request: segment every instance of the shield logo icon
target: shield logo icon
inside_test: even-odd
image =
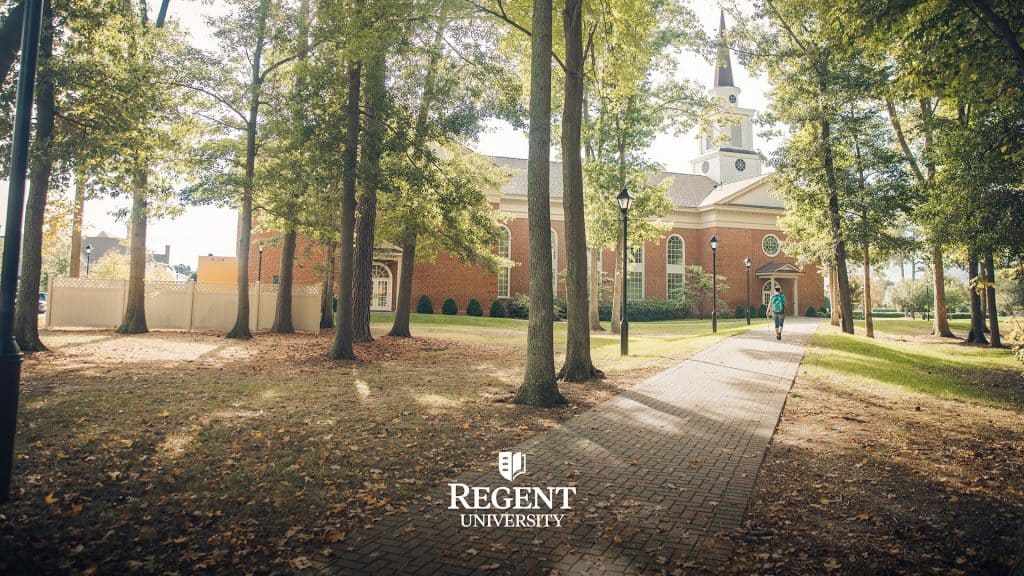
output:
[[[503,451],[499,452],[498,463],[498,468],[502,477],[511,482],[526,471],[525,465],[526,461],[525,454],[520,452]]]

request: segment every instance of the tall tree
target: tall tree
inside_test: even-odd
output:
[[[352,297],[353,293],[355,212],[356,208],[356,188],[359,135],[361,127],[360,116],[360,98],[362,74],[361,62],[352,60],[348,63],[345,138],[343,155],[342,210],[340,228],[340,270],[339,293],[335,322],[335,335],[330,355],[332,359],[356,359],[353,347],[353,308]]]
[[[564,403],[565,399],[559,392],[554,368],[553,331],[553,277],[549,257],[551,253],[549,180],[551,133],[551,92],[552,0],[534,0],[532,13],[530,95],[529,153],[527,175],[530,259],[530,311],[524,380],[515,397],[516,403],[547,407]]]

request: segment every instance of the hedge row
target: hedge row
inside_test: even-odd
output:
[[[691,316],[692,310],[688,304],[669,299],[664,300],[647,299],[628,302],[628,320],[641,322],[648,321],[684,319]],[[602,321],[610,321],[611,315],[611,302],[602,300],[599,304],[599,316]]]
[[[427,295],[421,295],[417,303],[416,312],[422,314],[433,314],[434,310],[432,302]],[[482,317],[484,313],[482,306],[476,298],[471,298],[467,304],[466,315],[477,317]],[[490,316],[502,318],[506,316],[506,311],[504,303],[500,300],[494,300],[490,307]],[[441,313],[447,315],[456,315],[458,312],[457,304],[453,298],[447,298],[442,305]]]

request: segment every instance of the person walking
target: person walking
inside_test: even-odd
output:
[[[781,337],[785,316],[784,309],[785,311],[786,298],[782,292],[781,287],[776,284],[775,293],[771,298],[769,305],[769,313],[774,319],[775,330],[777,339],[781,341]]]

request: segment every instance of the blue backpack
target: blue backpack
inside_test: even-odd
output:
[[[777,313],[780,314],[784,312],[785,297],[781,294],[776,294],[771,298],[772,309],[773,313]]]

